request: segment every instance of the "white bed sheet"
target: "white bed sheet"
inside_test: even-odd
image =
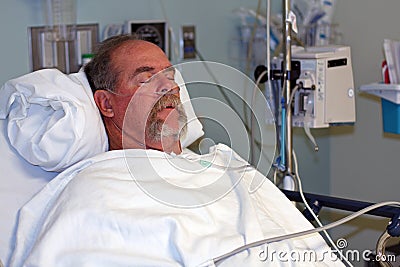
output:
[[[1,170],[0,179],[0,258],[5,265],[8,260],[9,256],[14,243],[14,239],[13,235],[16,227],[18,210],[39,191],[53,178],[59,173],[53,172],[48,172],[37,166],[34,166],[21,158],[15,150],[11,146],[6,137],[6,120],[0,120],[0,147],[1,153],[0,170]]]
[[[157,174],[182,187],[206,185],[224,173],[226,182],[236,180],[238,172],[232,172],[211,166],[196,175],[190,172],[178,170],[170,162],[186,167],[187,161],[158,151],[148,150],[130,150],[126,151],[111,151],[81,162],[65,171],[54,179],[22,209],[18,228],[17,241],[11,266],[197,266],[212,258],[230,251],[246,243],[269,237],[310,229],[311,225],[283,194],[267,179],[256,191],[248,191],[253,177],[260,178],[261,174],[254,170],[244,172],[238,184],[222,198],[209,204],[183,208],[164,204],[158,201],[168,199],[176,203],[186,203],[206,200],[214,191],[180,195],[178,189],[173,196],[169,195],[170,183],[160,183]],[[258,257],[265,246],[242,252],[223,262],[222,266],[310,266],[310,262],[298,261],[279,261],[276,256],[263,261]],[[320,255],[330,250],[319,234],[276,243],[268,244],[269,251],[303,252],[311,249]],[[232,151],[224,145],[217,145],[214,162],[223,163]],[[324,261],[311,262],[313,266],[342,266],[341,262],[325,257]],[[159,185],[159,191],[146,192],[140,186],[150,185],[152,189]],[[235,156],[236,163],[245,163]],[[127,161],[133,172],[133,177],[127,166]],[[167,195],[157,195],[157,192],[167,192]],[[149,157],[154,171],[150,170]]]

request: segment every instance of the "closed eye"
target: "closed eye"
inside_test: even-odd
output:
[[[154,77],[153,74],[149,73],[140,73],[142,74],[138,75],[137,79],[141,85],[142,84],[150,83],[153,77]]]

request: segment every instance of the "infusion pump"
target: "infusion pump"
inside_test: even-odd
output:
[[[333,125],[348,124],[353,124],[356,118],[355,113],[355,94],[352,68],[350,47],[346,46],[329,46],[327,47],[319,47],[299,48],[293,47],[292,54],[292,61],[300,61],[300,75],[296,82],[299,87],[294,92],[294,96],[292,102],[292,118],[293,126],[298,127],[303,127],[305,122],[309,128],[325,128]]]

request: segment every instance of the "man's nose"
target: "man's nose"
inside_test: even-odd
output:
[[[173,80],[161,74],[158,80],[159,80],[157,86],[157,90],[160,94],[164,93],[168,93],[173,94],[179,96],[179,93],[180,89],[177,83]]]
[[[167,88],[164,88],[158,91],[157,94],[160,95],[174,95],[179,97],[180,89],[180,87],[178,86],[175,87],[171,89]]]

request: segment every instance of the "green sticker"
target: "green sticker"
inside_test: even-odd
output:
[[[202,167],[207,167],[207,168],[211,166],[213,164],[211,162],[203,160],[200,160],[200,165],[204,166]]]

